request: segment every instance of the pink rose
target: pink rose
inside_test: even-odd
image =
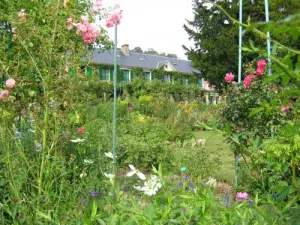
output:
[[[9,92],[8,90],[3,90],[1,91],[0,92],[0,100],[2,100],[6,98],[7,96],[8,98]]]
[[[247,89],[248,89],[255,78],[255,75],[254,74],[251,74],[247,75],[244,79],[244,88]]]
[[[16,84],[16,81],[12,78],[8,78],[10,79],[6,80],[6,86],[9,88],[14,88]]]
[[[232,81],[234,78],[234,74],[232,73],[227,73],[225,76],[225,81],[228,83],[232,82]]]
[[[259,62],[258,60],[257,66],[260,67],[265,68],[266,64],[267,64],[265,60],[260,60]]]
[[[128,106],[128,110],[130,111],[134,109],[133,108],[132,106]]]
[[[205,143],[205,139],[198,139],[197,142],[198,145],[203,145]]]
[[[289,111],[291,108],[289,105],[288,106],[282,107],[281,110],[283,112]]]
[[[261,76],[263,73],[265,69],[264,67],[257,67],[256,74],[257,76]]]
[[[236,195],[236,199],[247,199],[248,197],[248,193],[244,192],[238,192]]]

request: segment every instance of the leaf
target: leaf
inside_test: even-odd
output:
[[[260,140],[260,138],[261,137],[257,136],[252,146],[252,147],[251,151],[254,152],[258,149],[258,147]]]
[[[289,84],[291,77],[289,75],[285,74],[284,73],[281,77],[282,79],[282,83],[285,85]]]
[[[94,200],[93,202],[92,213],[91,214],[90,221],[94,221],[95,217],[97,213],[97,206]]]
[[[259,113],[260,112],[264,111],[266,109],[263,107],[257,107],[259,108],[254,108],[250,113],[248,117],[249,118]]]

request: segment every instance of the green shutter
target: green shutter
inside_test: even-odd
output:
[[[182,79],[183,86],[184,85],[186,85],[187,84],[186,79]]]
[[[130,75],[130,80],[133,81],[134,79],[133,71],[131,71],[133,70],[129,71]]]
[[[92,76],[92,68],[90,67],[86,67],[86,71],[88,76]]]
[[[114,69],[112,68],[109,69],[110,73],[110,81],[113,81],[113,77]]]
[[[154,80],[154,72],[151,72],[151,80]]]
[[[99,71],[99,76],[100,80],[104,80],[103,75],[103,70],[100,66]]]
[[[202,79],[199,79],[198,82],[198,86],[199,88],[203,88]]]
[[[146,80],[146,72],[143,72],[142,75],[143,75],[143,79]]]
[[[126,81],[125,77],[124,70],[121,70],[121,81]]]

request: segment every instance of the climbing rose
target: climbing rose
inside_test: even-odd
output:
[[[85,132],[85,131],[84,127],[79,127],[77,131],[78,134],[84,134]]]
[[[244,88],[247,89],[248,89],[255,78],[255,75],[254,74],[251,74],[247,75],[244,79]]]
[[[225,77],[225,81],[228,83],[232,82],[234,78],[234,74],[232,73],[227,73]]]
[[[267,64],[265,60],[260,60],[259,62],[258,60],[257,66],[259,67],[263,67],[263,69],[266,65]]]
[[[120,24],[122,17],[122,10],[119,10],[120,6],[119,4],[116,4],[112,12],[110,12],[107,19],[106,20],[106,26],[109,28],[113,26],[115,24]]]
[[[6,81],[6,86],[9,88],[14,88],[16,84],[16,81],[14,79],[10,78],[7,80]]]
[[[259,76],[261,76],[263,73],[265,69],[266,64],[267,64],[265,60],[260,60],[259,62],[258,60],[256,74]]]
[[[7,96],[8,98],[9,92],[8,90],[2,90],[4,91],[0,91],[0,100],[2,100],[6,98]]]
[[[95,11],[96,11],[100,12],[102,8],[102,0],[94,0],[93,9]]]
[[[85,16],[81,16],[81,19],[82,23],[78,23],[73,25],[77,28],[77,32],[81,34],[84,42],[86,44],[90,44],[96,40],[100,34],[100,32],[98,26],[94,23],[89,23],[87,18]]]
[[[247,199],[248,197],[248,193],[244,192],[238,192],[236,195],[236,199]]]

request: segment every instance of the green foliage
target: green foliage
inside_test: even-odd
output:
[[[229,14],[223,14],[220,9],[215,4],[210,8],[206,6],[206,1],[193,0],[194,19],[190,21],[184,27],[189,36],[193,41],[195,47],[189,49],[185,47],[188,57],[193,63],[193,67],[198,70],[201,76],[205,78],[210,84],[215,86],[216,90],[222,91],[226,84],[224,80],[224,75],[229,72],[237,71],[238,53],[238,22],[230,20],[229,15],[238,21],[239,11],[239,0],[230,1],[226,0],[217,3]],[[273,21],[279,20],[295,13],[299,12],[299,5],[297,0],[278,0],[270,2],[270,14]],[[243,21],[255,22],[265,20],[265,9],[262,1],[245,1],[243,4]],[[290,39],[286,33],[278,34],[279,29],[272,33],[272,37],[284,44],[295,47],[295,49],[299,49],[299,41],[296,39]],[[255,45],[265,49],[265,42],[251,32],[245,32],[243,35],[243,43],[247,43],[247,39],[251,39]],[[250,62],[259,55],[255,52],[247,52],[243,57],[243,63],[246,64]]]

